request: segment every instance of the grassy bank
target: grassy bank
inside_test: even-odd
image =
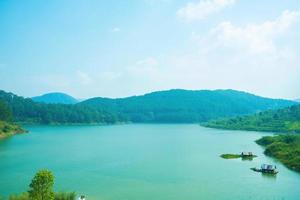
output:
[[[273,157],[277,159],[290,169],[300,172],[300,135],[294,134],[290,134],[288,135],[266,136],[256,141],[256,143],[265,147],[265,149],[264,153],[269,156]]]

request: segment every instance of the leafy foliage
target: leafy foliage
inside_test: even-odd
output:
[[[272,110],[263,112],[253,115],[226,119],[213,121],[202,124],[208,127],[225,129],[238,130],[246,130],[261,131],[284,132],[293,132],[300,133],[300,105],[295,105],[290,107],[278,110]]]
[[[41,170],[36,174],[31,183],[30,186],[31,189],[28,191],[30,199],[37,200],[54,200],[54,191],[53,193],[54,178],[53,173],[48,170]]]
[[[256,141],[257,144],[267,147],[266,148],[264,153],[269,156],[275,157],[289,168],[300,172],[300,135],[292,135],[288,134],[288,135],[266,136]]]

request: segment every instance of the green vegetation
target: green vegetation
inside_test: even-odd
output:
[[[73,192],[67,193],[69,192],[60,192],[56,193],[53,191],[54,181],[54,176],[51,171],[47,170],[42,170],[38,172],[37,173],[32,180],[31,184],[29,185],[30,189],[29,191],[18,195],[11,195],[8,200],[75,200],[76,196],[77,195]]]
[[[38,200],[54,200],[54,191],[53,193],[54,178],[53,173],[48,170],[41,170],[36,174],[31,183],[30,186],[31,189],[28,191],[30,200],[31,199]]]
[[[223,154],[219,157],[221,157],[225,159],[232,159],[241,158],[241,155],[239,154]]]
[[[0,121],[4,121],[11,122],[13,120],[12,113],[8,106],[2,101],[0,101]]]
[[[63,192],[57,192],[59,193],[55,193],[55,198],[53,199],[58,200],[75,200],[76,196],[75,192],[69,192],[71,193]]]
[[[0,99],[7,104],[12,111],[14,117],[14,121],[24,123],[31,123],[54,124],[74,124],[87,123],[108,124],[127,121],[123,118],[117,113],[108,112],[100,108],[96,109],[90,108],[86,106],[76,105],[54,104],[37,103],[28,98],[20,97],[11,93],[7,93],[3,91],[0,91]]]
[[[231,159],[242,158],[244,160],[254,160],[252,159],[258,156],[254,155],[251,155],[243,156],[240,154],[223,154],[219,157],[221,157],[225,159]]]
[[[288,134],[288,135],[266,136],[256,141],[256,143],[265,147],[265,149],[264,153],[269,156],[274,157],[280,161],[289,168],[296,171],[300,172],[300,135],[292,134]]]
[[[265,131],[277,132],[300,133],[300,105],[295,105],[290,107],[278,110],[271,110],[248,116],[231,118],[227,119],[212,121],[202,124],[207,127],[224,129],[237,130]]]
[[[13,118],[10,110],[8,107],[4,102],[0,101],[0,139],[2,139],[11,136],[15,134],[24,132],[24,130],[19,126],[11,122]]]
[[[24,131],[19,125],[8,123],[9,122],[0,121],[0,139],[2,139],[19,133],[23,133]]]
[[[73,192],[67,193],[69,192],[59,192],[54,194],[54,200],[75,200],[76,196],[77,195]],[[31,199],[30,199],[29,194],[30,193],[26,192],[18,195],[11,195],[9,198],[9,200],[33,200]],[[1,200],[1,197],[0,199]]]
[[[12,110],[14,117],[14,121],[28,123],[59,124],[70,124],[89,123],[110,124],[122,122],[165,123],[196,123],[224,117],[237,116],[253,113],[264,110],[285,107],[295,104],[295,102],[285,100],[271,99],[259,97],[248,93],[231,90],[217,90],[213,91],[205,90],[198,91],[178,90],[168,90],[170,91],[155,92],[140,96],[136,96],[125,98],[114,99],[104,98],[93,98],[73,105],[59,104],[50,104],[34,102],[32,99],[20,97],[11,93],[0,91],[0,100],[4,101]]]
[[[232,116],[243,115],[253,113],[264,110],[285,107],[295,104],[294,102],[283,100],[278,100],[259,97],[248,93],[231,90],[216,90],[212,91],[206,90],[195,91],[183,90],[170,90],[168,91],[155,92],[140,96],[136,96],[118,99],[100,98],[95,98],[79,103],[79,105],[84,105],[93,108],[106,108],[108,111],[120,113],[127,119],[132,122],[167,123],[193,123],[204,122],[213,119]]]

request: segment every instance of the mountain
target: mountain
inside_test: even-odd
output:
[[[135,96],[124,98],[111,99],[109,98],[93,98],[79,103],[78,105],[82,105],[97,109],[101,108],[109,112],[112,111],[120,114],[130,121],[135,122],[177,123],[192,123],[203,122],[215,119],[226,117],[256,113],[263,110],[276,109],[293,105],[295,102],[286,100],[265,98],[244,92],[232,90],[200,90],[196,91],[175,89],[173,90],[155,92],[139,96]]]
[[[57,123],[61,124],[68,123],[102,123],[109,124],[122,122],[149,123],[197,123],[225,117],[238,116],[254,113],[261,111],[286,107],[296,104],[295,102],[286,100],[264,98],[243,92],[231,90],[213,90],[215,91],[205,90],[194,91],[188,90],[178,90],[161,91],[150,93],[145,95],[114,99],[100,97],[89,99],[79,103],[73,104],[51,104],[36,102],[29,98],[24,98],[4,91],[0,91],[0,100],[6,103],[13,112],[14,121],[30,123]]]
[[[55,92],[56,93],[48,93],[40,96],[32,97],[31,99],[36,102],[40,102],[52,104],[75,104],[79,102],[78,100],[73,97],[69,95],[68,94]]]
[[[9,108],[12,112],[15,122],[30,123],[55,124],[76,124],[89,123],[106,124],[110,124],[127,121],[118,114],[113,112],[107,112],[101,109],[97,109],[91,108],[85,106],[74,104],[50,104],[35,102],[29,98],[24,98],[11,93],[0,90],[0,101],[4,102]]]
[[[217,120],[202,124],[207,127],[224,129],[237,130],[265,131],[278,132],[287,132],[291,133],[293,132],[300,133],[300,105],[295,105],[290,107],[277,110],[271,110],[252,115],[248,116],[231,118],[229,119]]]

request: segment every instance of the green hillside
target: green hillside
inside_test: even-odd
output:
[[[120,113],[132,122],[147,122],[170,123],[192,123],[203,122],[214,119],[233,116],[250,114],[270,109],[276,109],[289,106],[295,104],[295,102],[285,100],[264,98],[243,92],[231,90],[213,90],[215,91],[205,90],[194,91],[188,90],[174,90],[155,92],[140,96],[136,96],[125,98],[114,99],[106,98],[93,98],[79,103],[79,105],[84,105],[93,108],[104,108],[111,111]]]
[[[223,129],[240,130],[264,131],[279,132],[291,132],[300,133],[300,105],[295,105],[290,107],[282,109],[276,110],[271,110],[248,116],[231,118],[227,119],[211,121],[202,125],[209,127]]]
[[[108,112],[100,108],[99,109],[95,109],[80,105],[50,104],[41,103],[35,102],[29,98],[24,98],[16,95],[12,93],[8,93],[0,90],[0,100],[6,103],[12,111],[14,118],[14,122],[30,123],[57,124],[67,124],[90,123],[101,123],[105,124],[116,123],[120,121],[126,121],[118,113]]]
[[[120,122],[153,123],[197,123],[224,117],[239,116],[258,112],[264,110],[286,107],[295,104],[295,102],[285,100],[264,98],[247,93],[231,90],[217,90],[213,91],[205,90],[196,91],[182,90],[168,90],[170,91],[153,92],[146,95],[115,99],[105,98],[95,98],[89,99],[80,103],[70,105],[64,104],[51,104],[36,102],[29,98],[24,98],[11,93],[0,91],[0,100],[4,101],[10,108],[14,116],[14,121],[27,123],[62,124],[95,123],[111,124]]]

